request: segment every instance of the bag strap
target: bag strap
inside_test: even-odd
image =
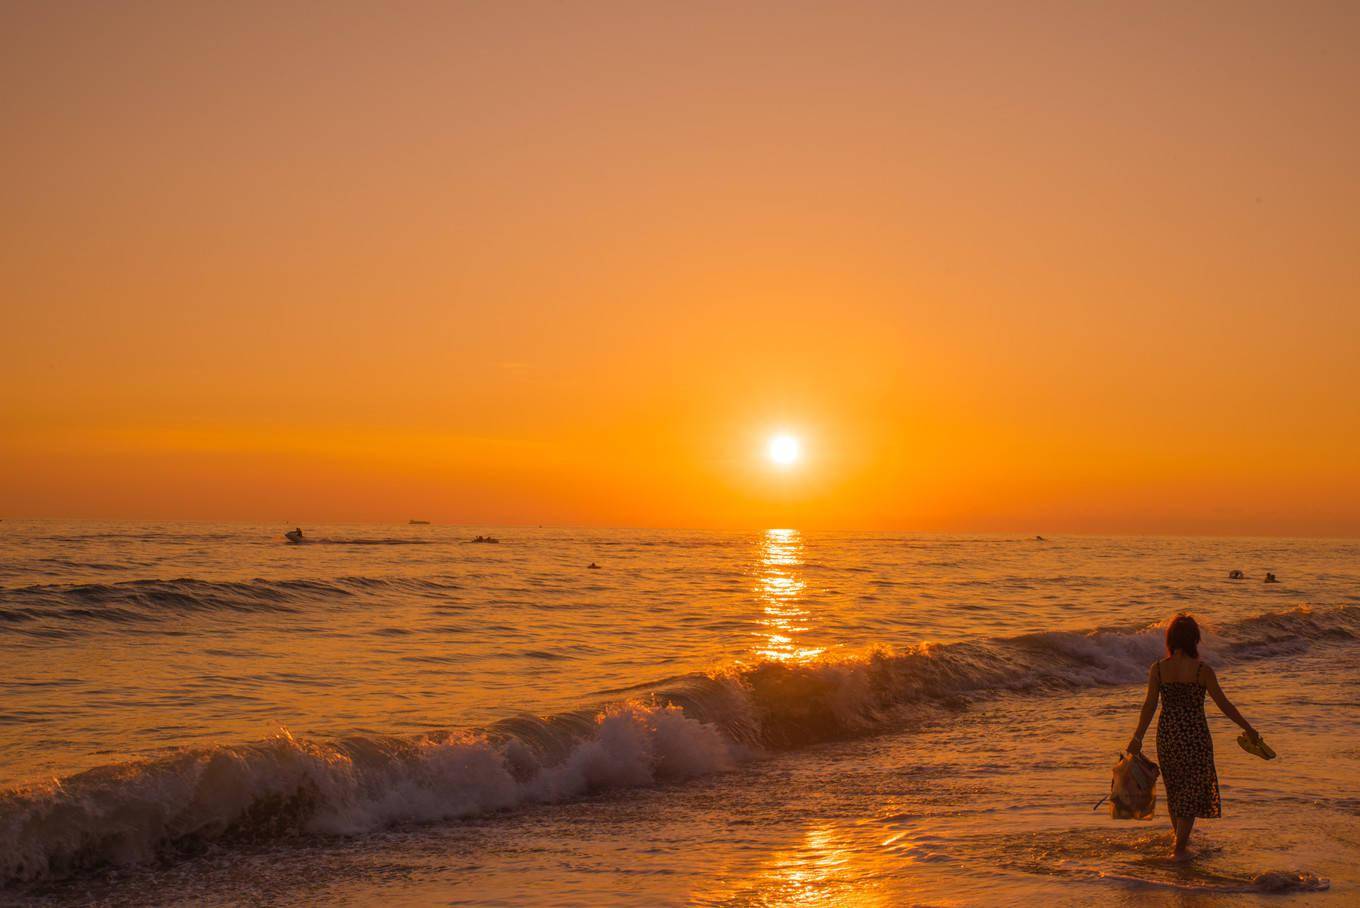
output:
[[[1109,800],[1114,790],[1114,783],[1112,778],[1111,787],[1111,791],[1104,796],[1093,806],[1092,811],[1097,810],[1105,801]],[[1119,757],[1122,760],[1126,751],[1120,753]]]

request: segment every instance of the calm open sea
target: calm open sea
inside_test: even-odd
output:
[[[1360,889],[1360,542],[1323,540],[953,536],[380,526],[306,526],[306,543],[286,544],[277,526],[10,521],[0,522],[0,902],[147,904],[187,903],[808,905],[1156,904],[1357,904]],[[1169,864],[1167,821],[1117,822],[1091,809],[1135,723],[1147,667],[1160,654],[1159,622],[1186,608],[1209,623],[1207,654],[1232,697],[1281,756],[1268,765],[1235,746],[1236,729],[1210,706],[1225,818],[1198,824],[1194,862]]]

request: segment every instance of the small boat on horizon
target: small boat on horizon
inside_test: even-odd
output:
[[[430,521],[426,520],[416,519],[413,518],[408,521],[408,525],[429,525]]]

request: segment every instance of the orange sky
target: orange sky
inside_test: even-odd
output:
[[[0,8],[0,165],[0,516],[433,521],[1060,532],[1360,534],[1360,4],[1100,4],[1078,3],[440,3],[376,4],[7,4]],[[782,474],[762,458],[764,439],[781,427],[803,436],[805,462]]]

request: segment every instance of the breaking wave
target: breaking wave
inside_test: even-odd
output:
[[[936,711],[1015,691],[1060,690],[1140,682],[1161,648],[1160,626],[1038,633],[949,644],[923,644],[859,657],[802,664],[767,662],[613,692],[614,701],[601,707],[544,718],[511,717],[480,730],[409,738],[370,736],[316,742],[283,734],[263,742],[181,750],[172,756],[107,766],[51,782],[0,792],[0,883],[44,879],[90,868],[171,858],[207,847],[297,834],[354,835],[396,823],[446,820],[572,798],[604,789],[644,786],[721,772],[770,751],[892,729]],[[1320,641],[1345,642],[1360,639],[1360,607],[1342,607],[1266,614],[1222,626],[1205,641],[1215,661],[1228,663],[1292,652]]]

